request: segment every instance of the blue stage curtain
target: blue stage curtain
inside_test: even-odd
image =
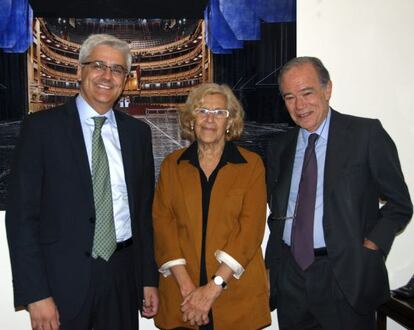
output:
[[[205,12],[205,18],[208,28],[209,37],[206,40],[208,46],[214,54],[218,54],[229,53],[230,50],[234,49],[243,48],[243,41],[254,40],[260,40],[261,36],[261,22],[273,23],[296,22],[296,0],[210,0]]]
[[[4,52],[25,52],[32,42],[32,24],[33,14],[32,9],[27,0],[12,0],[10,13],[6,23],[2,22],[1,26],[5,25],[1,31],[0,29],[0,48],[3,48]],[[0,0],[2,3],[1,7],[3,7],[3,0]],[[6,3],[5,7],[8,8]]]
[[[0,33],[6,28],[10,17],[11,12],[12,4],[11,0],[0,0]]]
[[[263,20],[268,23],[288,22],[292,22],[296,21],[296,0],[255,0],[256,4],[254,9],[257,17]]]
[[[213,50],[216,53],[231,53],[231,49],[243,48],[243,42],[237,39],[235,35],[229,26],[227,22],[223,16],[219,8],[219,0],[212,0],[205,11],[206,30],[208,34],[207,43],[209,48]]]
[[[256,15],[254,10],[255,2],[251,0],[219,0],[219,7],[222,14],[227,23],[238,40],[260,40],[260,20]]]

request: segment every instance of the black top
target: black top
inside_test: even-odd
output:
[[[208,217],[210,198],[214,183],[220,169],[228,163],[238,164],[247,162],[240,153],[234,143],[230,142],[226,142],[220,161],[208,179],[207,178],[200,166],[198,156],[198,146],[197,142],[193,142],[183,153],[177,161],[177,163],[183,160],[187,160],[199,170],[201,187],[202,189],[202,244],[200,266],[200,280],[199,285],[201,286],[207,284],[208,280],[205,259],[205,247],[207,228]],[[210,321],[208,325],[200,327],[202,330],[213,329],[212,315],[211,311],[209,315]]]

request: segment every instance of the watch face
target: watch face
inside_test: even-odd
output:
[[[222,277],[220,276],[215,276],[214,278],[214,282],[216,285],[220,285],[220,286],[222,285],[224,281]]]

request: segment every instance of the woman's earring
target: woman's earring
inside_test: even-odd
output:
[[[192,122],[191,121],[190,126],[191,131],[194,131],[194,123]]]
[[[226,130],[226,134],[229,135],[230,133],[230,131],[228,127]]]

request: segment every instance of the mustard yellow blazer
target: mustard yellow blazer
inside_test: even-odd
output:
[[[222,250],[231,256],[243,266],[245,271],[239,280],[233,278],[227,288],[213,304],[212,308],[215,330],[243,329],[250,330],[261,328],[271,323],[268,301],[267,281],[261,246],[266,218],[266,194],[264,166],[261,159],[258,155],[238,146],[240,153],[247,162],[238,164],[228,163],[219,170],[211,194],[205,247],[207,276],[211,279],[219,265],[214,255],[217,250]],[[177,161],[185,149],[180,149],[167,156],[162,164],[153,204],[153,220],[155,244],[155,255],[158,266],[175,259],[184,258],[187,263],[186,268],[195,285],[199,284],[200,261],[202,237],[202,195],[199,170],[186,160]],[[165,277],[160,275],[159,291],[160,297],[159,313],[155,318],[156,326],[163,329],[179,327],[191,328],[189,324],[183,322],[180,307],[182,299],[178,286],[172,276]]]

